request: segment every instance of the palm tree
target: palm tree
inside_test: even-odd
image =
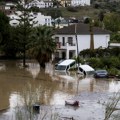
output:
[[[41,67],[44,68],[45,68],[45,63],[46,63],[47,61],[48,63],[51,58],[52,54],[55,50],[56,46],[56,44],[53,38],[52,39],[53,33],[53,29],[49,27],[45,26],[41,26],[34,28],[34,31],[32,35],[32,39],[29,45],[30,48],[29,51],[32,55],[38,62]]]

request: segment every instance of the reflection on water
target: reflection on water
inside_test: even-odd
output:
[[[21,95],[17,93],[12,93],[9,98],[9,102],[10,106],[9,104],[10,108],[15,108],[17,106],[23,106],[24,105],[23,102],[24,104],[23,100],[24,101],[22,97],[23,96],[19,96]]]
[[[68,99],[70,99],[76,96],[77,94],[78,96],[83,92],[104,92],[102,93],[109,92],[115,92],[119,90],[120,86],[120,82],[113,79],[109,80],[101,79],[95,79],[91,77],[88,77],[84,78],[79,76],[74,72],[63,73],[61,72],[55,72],[52,64],[46,64],[46,69],[45,71],[41,71],[39,65],[34,61],[27,61],[28,68],[22,68],[22,61],[1,61],[0,64],[0,109],[2,109],[10,107],[10,109],[15,107],[16,105],[23,106],[24,102],[24,94],[27,94],[27,96],[31,93],[27,92],[30,91],[30,90],[27,89],[28,84],[32,85],[31,90],[31,92],[38,93],[37,96],[39,99],[37,101],[46,105],[63,105],[64,107],[64,101]],[[39,89],[39,91],[35,91]]]
[[[26,70],[30,72],[32,74],[33,78],[37,78],[35,77],[39,74],[40,70],[39,64],[35,63],[27,63],[28,67],[29,66]]]

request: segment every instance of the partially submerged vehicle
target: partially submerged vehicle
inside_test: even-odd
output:
[[[77,62],[73,59],[69,59],[65,60],[59,63],[55,68],[56,71],[66,71],[70,70],[70,69],[75,67],[76,63]]]
[[[94,76],[96,78],[108,78],[109,76],[107,71],[105,70],[96,70]]]
[[[75,101],[77,100],[73,101],[65,101],[65,105],[68,105],[78,107],[79,105],[79,101]]]
[[[94,74],[95,70],[90,66],[86,64],[82,65],[81,66],[80,64],[78,73],[83,73],[85,75],[89,75]]]

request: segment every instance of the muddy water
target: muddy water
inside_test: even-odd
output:
[[[51,108],[46,108],[49,109],[53,108],[61,117],[73,117],[77,120],[99,120],[99,119],[103,120],[104,116],[104,112],[105,107],[101,104],[99,103],[104,103],[110,94],[119,90],[120,86],[120,82],[113,79],[95,79],[91,76],[84,78],[83,77],[78,75],[74,72],[65,73],[55,72],[54,69],[53,65],[49,64],[46,65],[46,71],[40,70],[40,68],[36,61],[29,60],[27,63],[28,67],[24,69],[23,67],[22,69],[22,61],[0,61],[0,110],[2,110],[0,118],[0,120],[4,120],[6,118],[2,117],[7,113],[11,114],[10,113],[10,110],[16,106],[18,105],[22,105],[23,103],[22,99],[24,95],[24,93],[28,94],[29,93],[25,91],[29,91],[32,89],[34,92],[38,87],[40,92],[38,95],[40,99],[39,102],[46,106]],[[73,108],[68,106],[64,106],[65,100],[79,100],[80,102],[80,107],[78,108]],[[7,109],[6,111],[3,109]]]

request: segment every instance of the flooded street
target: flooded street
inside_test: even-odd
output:
[[[120,81],[119,81],[112,79],[95,79],[91,76],[84,78],[78,75],[74,72],[63,73],[55,72],[54,69],[53,65],[49,64],[46,65],[46,70],[44,71],[40,70],[39,66],[37,62],[31,60],[27,61],[28,68],[22,68],[22,61],[0,61],[0,109],[1,111],[0,116],[0,120],[13,120],[15,119],[14,114],[15,107],[18,106],[23,107],[25,103],[23,99],[26,97],[26,99],[31,98],[33,103],[34,102],[33,98],[42,104],[40,108],[41,110],[43,109],[48,113],[56,113],[60,120],[67,118],[72,118],[72,117],[76,120],[104,120],[105,114],[105,106],[104,104],[108,99],[110,95],[119,90],[120,86]],[[80,106],[78,107],[65,106],[65,100],[77,100],[80,102]],[[37,115],[37,117],[35,120],[39,119],[40,120],[41,115]],[[45,120],[50,120],[48,116]]]

